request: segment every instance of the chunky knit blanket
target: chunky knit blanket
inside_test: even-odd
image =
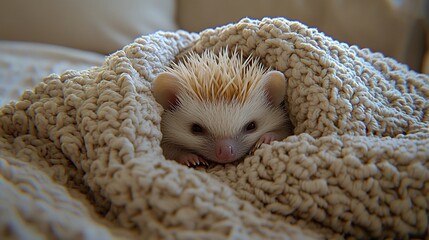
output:
[[[239,22],[194,34],[182,31],[172,33],[161,32],[141,37],[107,58],[102,66],[80,71],[67,71],[60,75],[50,75],[32,90],[24,93],[19,101],[0,107],[0,238],[28,239],[42,238],[59,239],[312,239],[422,238],[427,235],[429,203],[429,77],[409,70],[406,66],[379,53],[338,42],[312,28],[282,18],[266,19],[260,21],[245,19]],[[162,156],[160,124],[162,109],[154,100],[150,90],[151,81],[178,57],[189,51],[201,52],[207,49],[220,49],[225,47],[236,48],[245,54],[259,57],[263,64],[284,73],[287,79],[286,107],[294,127],[294,135],[278,142],[263,146],[240,162],[203,168],[188,168]]]

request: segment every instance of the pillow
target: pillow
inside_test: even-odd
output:
[[[69,1],[47,0],[16,0],[12,1],[3,1],[0,10],[0,40],[18,40],[54,44],[107,54],[119,49],[141,35],[150,33],[160,30],[173,30],[177,28],[175,22],[175,0],[77,0]]]

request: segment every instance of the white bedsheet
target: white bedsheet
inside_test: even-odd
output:
[[[17,100],[22,93],[27,89],[31,89],[45,77],[52,73],[59,74],[69,69],[78,70],[88,69],[92,66],[97,66],[102,64],[104,60],[104,56],[96,53],[69,48],[59,46],[36,43],[8,41],[0,41],[0,105],[6,104],[12,100]]]

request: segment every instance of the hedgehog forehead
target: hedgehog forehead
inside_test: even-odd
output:
[[[252,81],[246,81],[242,80],[239,76],[213,76],[210,78],[200,77],[196,78],[196,81],[192,81],[184,82],[181,86],[181,94],[188,95],[193,98],[201,101],[216,102],[224,102],[231,103],[237,102],[243,104],[246,100],[250,99],[257,89],[263,90],[259,84],[260,77],[255,79]]]

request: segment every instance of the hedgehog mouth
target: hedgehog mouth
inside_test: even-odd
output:
[[[202,154],[198,152],[194,151],[190,151],[195,154],[212,163],[223,164],[227,164],[237,162],[242,160],[251,152],[249,151],[243,153],[237,154],[237,156],[229,160],[222,160],[216,159],[216,158],[212,153],[208,154]],[[209,156],[211,157],[206,157]]]
[[[221,164],[228,164],[238,162],[242,160],[247,156],[252,154],[254,150],[253,146],[246,151],[242,151],[238,152],[234,158],[226,161],[216,159],[216,155],[211,151],[210,150],[206,151],[199,151],[195,149],[191,149],[183,145],[179,145],[175,145],[180,148],[184,151],[197,155],[207,161],[207,162]]]

